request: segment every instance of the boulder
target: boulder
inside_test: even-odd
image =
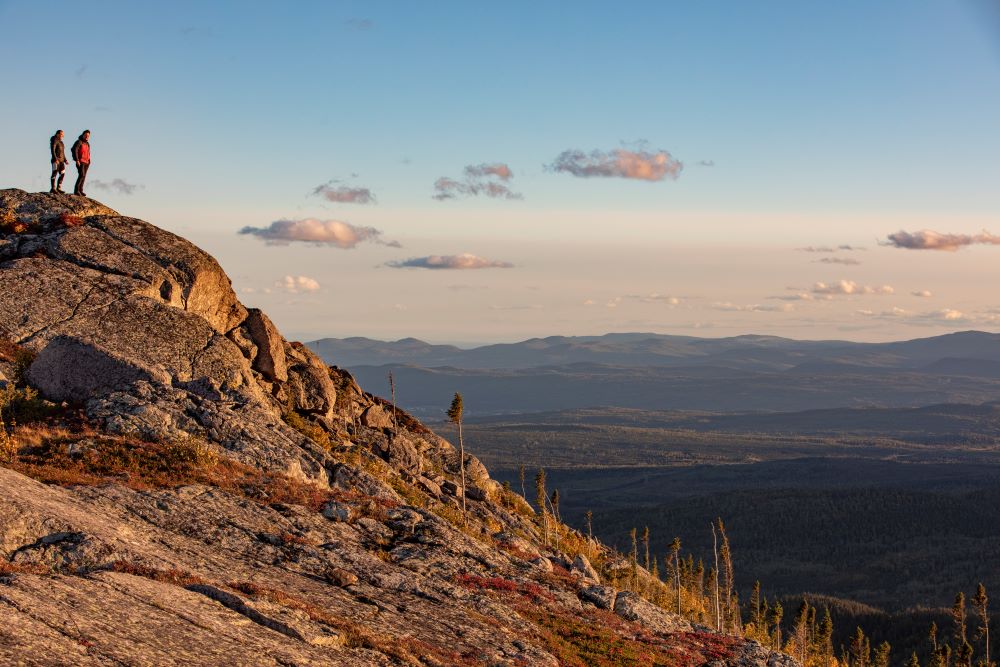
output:
[[[362,413],[360,418],[363,425],[369,428],[378,429],[392,428],[392,417],[379,404],[374,404],[369,407]]]
[[[621,591],[616,596],[613,609],[616,614],[627,620],[638,622],[651,631],[666,634],[678,632],[689,632],[693,630],[691,623],[682,617],[668,612],[642,598],[636,593],[629,591]]]
[[[288,369],[288,381],[286,385],[286,389],[292,407],[300,412],[311,413],[326,417],[331,416],[336,399],[336,390],[326,370],[310,365],[298,364]]]
[[[249,309],[247,317],[242,326],[246,331],[249,338],[256,347],[256,353],[253,359],[253,368],[259,372],[269,381],[284,382],[288,380],[288,372],[284,347],[284,341],[277,329],[268,317],[260,309]]]
[[[600,582],[600,577],[585,555],[579,554],[574,559],[570,567],[571,572],[584,578],[592,580],[596,582]]]
[[[579,595],[581,599],[594,605],[602,609],[612,609],[615,605],[617,591],[613,587],[597,585],[593,585],[579,589]]]
[[[43,396],[54,401],[84,401],[98,395],[104,395],[112,391],[128,387],[140,380],[169,385],[171,378],[165,370],[149,367],[133,359],[129,359],[113,354],[81,340],[67,336],[58,336],[42,350],[28,369],[27,378],[30,384],[39,389]]]
[[[347,504],[336,501],[330,501],[322,508],[322,515],[331,520],[341,522],[350,522],[353,517],[353,513],[351,507]]]

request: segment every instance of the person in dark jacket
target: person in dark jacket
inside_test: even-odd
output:
[[[55,134],[50,138],[50,144],[51,164],[52,168],[50,180],[51,182],[50,193],[62,193],[62,183],[65,176],[67,160],[65,154],[63,139],[64,134],[62,130],[57,130]]]
[[[73,193],[80,196],[86,196],[83,189],[87,173],[91,162],[89,138],[91,134],[89,130],[85,130],[79,137],[72,147],[72,155],[78,172],[78,176]]]

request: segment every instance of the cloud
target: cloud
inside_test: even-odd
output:
[[[286,245],[292,242],[301,242],[350,249],[356,247],[359,243],[368,242],[394,247],[400,247],[399,242],[382,240],[380,230],[370,227],[358,227],[339,220],[320,220],[311,218],[298,220],[280,220],[273,222],[267,227],[260,228],[247,226],[240,230],[238,234],[247,234],[259,237],[269,245]]]
[[[709,167],[713,167],[716,165],[715,164],[713,160],[701,160],[696,163],[698,166]]]
[[[536,310],[542,310],[544,307],[540,304],[510,305],[494,305],[489,306],[489,310],[500,311]]]
[[[769,305],[753,304],[741,305],[728,302],[717,302],[712,304],[712,308],[716,310],[731,312],[793,312],[795,309],[794,305],[790,303],[778,305]]]
[[[796,251],[814,253],[833,253],[839,251],[864,251],[865,247],[852,246],[847,244],[843,244],[835,247],[829,246],[809,246],[797,248]]]
[[[852,258],[830,257],[824,257],[816,261],[816,262],[828,264],[835,264],[852,266],[861,264],[861,262]]]
[[[129,183],[120,178],[116,178],[109,182],[94,179],[89,183],[94,187],[102,190],[116,192],[123,195],[132,195],[138,190],[144,189],[143,185]]]
[[[387,262],[386,266],[394,268],[419,268],[437,270],[463,270],[497,268],[511,268],[515,265],[508,262],[490,260],[468,253],[456,255],[434,255]]]
[[[835,283],[829,284],[822,282],[815,283],[812,289],[813,294],[826,295],[860,295],[864,294],[889,295],[895,292],[894,288],[888,285],[876,286],[865,286],[849,280],[841,280]]]
[[[468,178],[480,178],[484,177],[495,176],[504,181],[508,181],[512,178],[513,173],[509,166],[503,163],[494,163],[490,164],[485,163],[478,165],[470,165],[465,168],[464,172]]]
[[[561,153],[548,168],[557,172],[566,172],[578,177],[612,177],[650,181],[661,181],[667,178],[676,179],[683,169],[683,163],[676,160],[665,149],[654,152],[643,150],[632,151],[623,148],[607,151],[594,150],[589,153],[579,150],[567,150]]]
[[[318,291],[321,287],[318,281],[308,276],[296,276],[286,275],[282,280],[275,283],[275,287],[294,294],[296,293],[313,292]]]
[[[804,291],[799,291],[795,294],[791,295],[781,295],[768,297],[768,299],[787,301],[812,301],[816,298],[811,294]],[[799,288],[789,288],[794,290]],[[831,298],[830,296],[825,298]]]
[[[482,163],[465,167],[463,180],[457,180],[450,177],[441,177],[434,184],[435,193],[432,198],[441,201],[462,197],[483,196],[501,199],[517,200],[524,198],[521,194],[513,191],[507,184],[513,178],[513,172],[506,163]]]
[[[860,315],[877,319],[904,321],[909,324],[924,326],[937,326],[951,324],[993,323],[997,318],[988,314],[971,314],[952,308],[947,308],[920,313],[916,313],[897,307],[888,310],[879,312],[868,310],[860,310],[856,312]]]
[[[910,293],[914,296],[924,298],[928,298],[932,297],[932,293],[928,290],[917,290]]]
[[[348,28],[360,31],[369,31],[375,26],[374,21],[367,18],[352,18],[344,22]]]
[[[977,244],[992,245],[1000,245],[1000,236],[994,235],[984,230],[979,234],[972,235],[966,234],[945,234],[930,230],[922,230],[912,233],[901,230],[895,233],[888,235],[887,240],[883,245],[906,249],[919,250],[936,250],[953,252],[963,247]]]
[[[626,297],[643,303],[661,303],[670,306],[675,306],[681,304],[681,299],[677,297],[673,296],[656,293],[655,292],[643,295],[631,294]]]
[[[339,186],[335,187],[330,183],[326,183],[313,189],[311,194],[320,196],[330,202],[341,203],[370,204],[375,203],[375,197],[369,188],[353,188],[345,186]]]

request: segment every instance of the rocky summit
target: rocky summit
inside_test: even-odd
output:
[[[285,340],[264,312],[241,305],[223,269],[211,256],[176,235],[82,197],[1,190],[0,209],[0,663],[15,665],[754,665],[793,667],[796,661],[739,635],[709,631],[704,601],[686,594],[680,616],[669,612],[677,592],[630,559],[531,507],[519,493],[497,484],[474,455],[461,460],[457,448],[378,396],[363,391],[346,371],[328,366],[303,345]]]

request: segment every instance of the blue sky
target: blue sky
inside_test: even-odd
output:
[[[1000,301],[993,296],[1000,247],[988,232],[1000,233],[1000,12],[987,0],[878,2],[402,3],[254,3],[0,2],[0,61],[9,93],[0,111],[5,138],[0,187],[47,188],[46,141],[54,129],[94,131],[91,197],[193,239],[219,258],[246,302],[266,308],[287,332],[302,337],[361,335],[472,342],[629,330],[724,335],[749,332],[881,340],[1000,325]],[[677,178],[581,177],[551,167],[566,150],[668,157],[684,164]],[[236,232],[303,218],[379,230],[382,242],[269,245],[258,235]],[[522,196],[518,200],[474,195],[436,201],[434,183],[444,176],[465,184],[465,166],[507,164],[511,179],[484,178]],[[965,235],[955,245],[919,237],[922,250],[878,244],[899,230]],[[446,257],[438,266],[479,266],[446,259],[466,254],[512,268],[393,268],[415,258]],[[310,193],[319,185],[373,193],[373,204],[332,202]],[[865,250],[808,252],[845,245]]]

